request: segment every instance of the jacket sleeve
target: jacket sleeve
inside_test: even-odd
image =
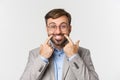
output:
[[[96,73],[91,59],[90,54],[90,52],[87,48],[84,52],[84,55],[83,53],[81,57],[78,52],[77,56],[74,57],[69,63],[70,63],[70,67],[75,75],[77,79],[78,80],[99,80],[98,77],[97,73]]]
[[[38,78],[41,79],[41,78],[49,63],[46,63],[42,60],[41,59],[39,55],[35,56],[33,52],[31,50],[29,53],[29,56],[27,64],[25,69],[20,79],[21,80],[37,80]]]

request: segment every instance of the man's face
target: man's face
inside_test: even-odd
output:
[[[71,31],[71,27],[68,21],[68,18],[66,16],[62,16],[60,17],[55,19],[49,18],[47,21],[47,30],[48,36],[53,35],[52,39],[50,40],[55,44],[53,45],[59,46],[63,46],[64,44],[67,40],[64,36],[64,34],[68,35],[68,37]]]

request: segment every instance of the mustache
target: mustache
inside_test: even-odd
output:
[[[64,34],[53,34],[53,36],[64,36]]]
[[[52,34],[54,36],[64,36],[64,34]],[[52,35],[50,34],[48,34],[48,36]]]
[[[58,35],[64,36],[64,34],[60,34],[62,33],[58,34],[53,34],[53,36],[60,36]]]
[[[52,34],[51,35],[55,36],[59,35],[57,36],[62,35],[60,36],[68,35],[69,37],[69,34],[61,33],[57,34]],[[49,35],[50,35],[50,34],[49,34]]]

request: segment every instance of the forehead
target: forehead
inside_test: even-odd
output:
[[[66,16],[62,16],[60,17],[55,19],[51,18],[50,17],[47,21],[47,25],[51,24],[49,23],[54,23],[58,25],[62,23],[68,23],[68,18]]]

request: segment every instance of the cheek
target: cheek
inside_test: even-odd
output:
[[[64,34],[69,35],[70,33],[71,32],[67,31],[62,34]]]
[[[47,31],[48,35],[53,35],[53,32],[51,31]]]

